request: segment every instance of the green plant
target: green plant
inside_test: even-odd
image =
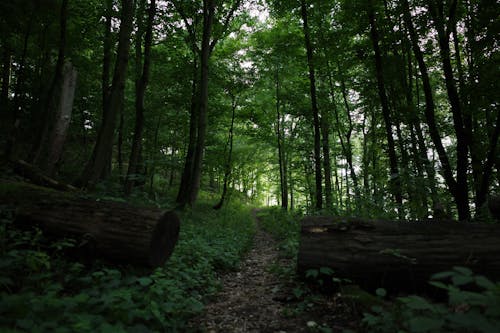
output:
[[[431,332],[473,332],[490,333],[497,332],[500,325],[500,283],[495,283],[483,276],[474,274],[470,269],[463,267],[454,267],[452,271],[438,273],[433,276],[430,284],[447,292],[448,296],[448,303],[446,304],[432,302],[422,297],[414,295],[398,298],[393,308],[389,309],[379,306],[373,307],[373,313],[365,313],[363,322],[370,332],[412,332],[416,333]],[[451,281],[446,284],[443,280]]]

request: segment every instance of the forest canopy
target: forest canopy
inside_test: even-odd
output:
[[[408,218],[447,217],[465,220],[488,217],[487,205],[498,207],[500,176],[499,52],[500,6],[495,0],[383,0],[330,1],[310,0],[279,1],[237,0],[170,1],[156,0],[31,0],[13,0],[0,2],[0,50],[1,56],[0,131],[1,157],[4,162],[24,160],[46,175],[85,189],[99,188],[116,196],[146,195],[190,207],[202,196],[212,200],[216,209],[235,196],[258,204],[279,205],[285,209],[371,217]]]

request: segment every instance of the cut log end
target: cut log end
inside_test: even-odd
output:
[[[150,245],[150,249],[149,262],[152,267],[157,267],[163,265],[172,253],[178,239],[180,230],[180,221],[177,215],[173,211],[169,211],[162,215],[155,227],[153,233]]]

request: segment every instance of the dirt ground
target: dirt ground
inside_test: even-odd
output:
[[[346,320],[344,315],[336,315],[336,312],[345,312],[333,296],[324,296],[315,300],[313,304],[309,303],[311,310],[294,312],[298,307],[300,300],[293,296],[293,287],[286,287],[278,276],[269,270],[277,263],[282,266],[293,265],[290,261],[279,257],[277,242],[258,226],[253,247],[245,257],[238,272],[231,272],[221,277],[223,288],[215,301],[207,305],[204,315],[194,319],[189,325],[197,332],[280,332],[325,332],[319,327],[325,325],[330,327],[332,332],[341,332],[346,328]]]

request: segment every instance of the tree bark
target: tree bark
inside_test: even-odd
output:
[[[453,266],[466,266],[472,269],[475,273],[482,274],[494,279],[500,278],[500,246],[498,242],[500,235],[500,226],[490,224],[480,224],[450,221],[426,220],[416,222],[368,220],[338,217],[305,217],[301,223],[301,236],[298,254],[298,271],[303,273],[310,269],[318,269],[322,267],[329,267],[335,271],[334,276],[338,278],[346,278],[369,289],[384,287],[399,292],[406,290],[412,292],[424,290],[428,280],[433,273],[450,270]]]
[[[197,134],[198,110],[197,104],[198,102],[198,67],[197,54],[193,52],[194,58],[192,80],[190,115],[189,139],[180,185],[176,200],[177,206],[182,207],[188,203],[189,190],[191,186],[193,167],[196,144]]]
[[[131,192],[134,185],[134,176],[138,171],[138,165],[139,157],[142,145],[142,141],[144,124],[144,99],[147,86],[148,85],[151,59],[151,51],[153,27],[154,19],[156,11],[156,0],[151,0],[150,6],[148,11],[148,15],[145,38],[144,41],[144,61],[142,71],[137,71],[136,86],[136,99],[135,103],[136,111],[136,116],[134,134],[131,152],[125,184],[125,195],[128,196]],[[142,61],[142,34],[138,33],[136,43],[136,66],[139,67]],[[140,11],[139,15],[143,15],[143,11]]]
[[[108,154],[112,149],[114,133],[116,125],[116,120],[121,104],[124,89],[129,56],[130,40],[130,36],[133,24],[133,0],[123,0],[119,38],[119,42],[117,52],[117,61],[116,61],[112,84],[107,102],[107,113],[103,114],[103,119],[92,155],[84,169],[78,183],[82,185],[92,186],[99,180],[105,166]]]
[[[376,72],[378,91],[382,107],[383,118],[384,120],[388,145],[388,149],[391,175],[390,175],[392,191],[391,191],[395,199],[400,217],[402,216],[402,201],[401,178],[399,172],[394,140],[392,130],[392,123],[390,113],[389,105],[386,93],[384,79],[382,59],[379,43],[379,35],[377,29],[374,10],[372,0],[370,0],[368,7],[368,16],[370,23],[370,28],[371,38],[375,55],[375,62]]]
[[[14,93],[10,118],[8,121],[8,130],[7,139],[5,145],[5,153],[6,159],[12,159],[15,152],[16,141],[21,121],[21,118],[19,110],[21,106],[21,94],[22,84],[24,83],[26,72],[26,60],[28,53],[28,45],[32,30],[33,20],[34,22],[35,11],[32,10],[28,24],[23,37],[23,46],[21,56],[16,74],[16,82],[13,93]]]
[[[208,92],[209,70],[209,61],[211,53],[211,38],[215,12],[215,4],[214,0],[203,0],[204,5],[203,14],[204,15],[200,65],[201,69],[200,86],[197,134],[196,144],[193,165],[191,185],[189,191],[188,201],[189,205],[193,205],[197,198],[201,183],[202,167],[205,148],[205,142],[208,117]]]
[[[2,80],[0,96],[0,107],[2,110],[0,116],[3,121],[7,121],[9,112],[9,90],[11,74],[11,66],[12,56],[11,51],[6,38],[2,42],[2,50],[3,48],[2,57],[2,75],[1,73]]]
[[[275,93],[276,123],[276,131],[278,154],[278,160],[280,181],[281,206],[284,210],[288,210],[288,188],[286,170],[285,164],[286,164],[285,158],[285,154],[283,145],[284,141],[284,137],[282,127],[281,104],[280,85],[279,70],[279,66],[280,65],[276,64],[275,83]]]
[[[435,114],[435,106],[427,68],[424,59],[423,54],[418,43],[418,37],[413,24],[410,10],[408,0],[402,0],[403,12],[403,19],[410,35],[410,39],[412,44],[412,48],[416,58],[422,78],[422,82],[425,98],[425,116],[431,138],[439,157],[444,178],[448,188],[454,199],[458,209],[464,210],[464,208],[458,208],[462,206],[467,206],[468,211],[468,202],[466,193],[459,193],[457,181],[455,180],[449,159],[441,140],[439,130],[436,123]],[[465,219],[465,216],[459,216],[460,220]],[[461,215],[467,215],[463,211]]]
[[[224,171],[223,190],[219,201],[213,208],[216,210],[221,209],[226,200],[228,191],[228,187],[230,180],[232,168],[232,157],[233,145],[234,129],[235,113],[237,105],[236,102],[236,96],[230,93],[232,102],[232,112],[231,121],[228,138],[228,150],[227,148],[228,154],[227,159],[225,165]]]
[[[163,265],[173,251],[179,235],[180,224],[179,219],[174,212],[167,212],[153,208],[138,208],[125,203],[106,201],[96,201],[79,197],[72,194],[64,193],[22,183],[0,183],[0,199],[7,204],[13,204],[17,207],[15,219],[16,224],[32,227],[36,223],[47,236],[75,238],[80,244],[82,252],[91,258],[103,258],[114,262],[146,266],[154,268]]]
[[[75,93],[77,77],[77,72],[71,63],[67,62],[63,70],[63,79],[58,110],[56,114],[55,124],[49,139],[48,148],[47,160],[43,169],[44,169],[47,174],[53,176],[57,170],[57,166],[61,158],[65,141],[72,116],[73,106],[73,102]]]
[[[456,185],[457,186],[455,195],[457,202],[458,215],[460,220],[466,220],[471,218],[470,214],[468,192],[468,183],[467,174],[469,162],[468,159],[468,140],[467,133],[464,127],[464,122],[461,103],[456,86],[451,63],[451,53],[449,44],[450,40],[449,37],[450,33],[449,29],[445,27],[443,8],[443,3],[434,4],[434,0],[428,0],[429,10],[433,18],[435,27],[438,33],[439,50],[445,79],[445,83],[451,108],[456,138],[457,142]],[[454,24],[453,13],[450,16],[448,24]]]
[[[41,120],[42,122],[38,128],[38,132],[35,136],[35,140],[30,153],[30,161],[37,165],[43,165],[47,163],[45,160],[40,161],[41,154],[48,139],[49,134],[50,124],[54,119],[54,104],[56,97],[58,88],[63,78],[63,72],[65,60],[67,30],[68,8],[68,4],[69,0],[63,0],[61,4],[60,13],[60,32],[58,54],[54,75],[50,84],[45,103],[42,110]]]
[[[308,16],[306,0],[301,0],[301,13],[307,58],[309,73],[310,92],[314,132],[314,147],[315,179],[315,208],[320,211],[323,207],[322,182],[321,148],[321,132],[319,114],[317,99],[316,82],[313,55],[313,47],[311,42],[309,25],[308,24]]]

